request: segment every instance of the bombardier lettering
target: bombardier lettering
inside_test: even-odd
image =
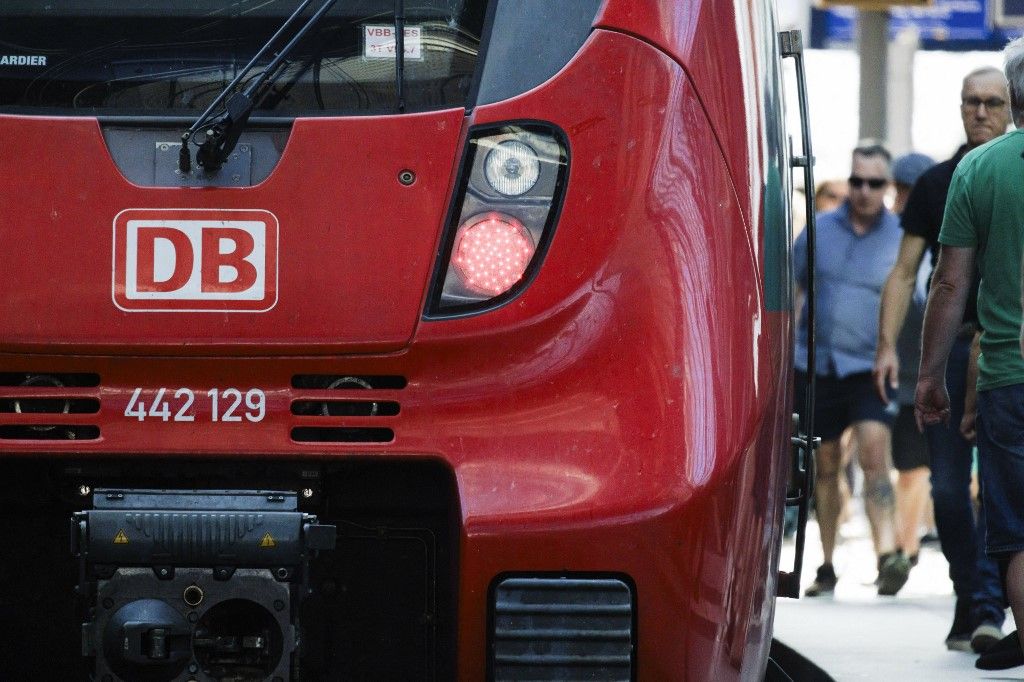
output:
[[[47,66],[47,57],[43,55],[0,55],[0,66],[6,65],[15,66]]]

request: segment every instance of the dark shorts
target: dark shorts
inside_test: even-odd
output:
[[[899,411],[892,428],[892,454],[895,467],[901,471],[905,471],[921,467],[929,467],[930,461],[925,435],[918,430],[914,414],[914,407],[910,405],[901,405]]]
[[[1024,550],[1024,383],[978,392],[977,442],[979,453],[979,471],[986,522],[985,546],[987,554],[1004,561],[1016,553]]]
[[[885,406],[876,393],[870,371],[841,378],[817,376],[814,424],[815,435],[826,441],[837,439],[847,427],[855,422],[868,420],[881,422],[891,428],[900,406],[894,401]],[[796,371],[794,398],[794,410],[802,415],[805,403],[805,373]]]

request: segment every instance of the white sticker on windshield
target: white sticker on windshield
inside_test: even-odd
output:
[[[364,59],[383,59],[394,60],[396,52],[396,33],[394,25],[364,25]],[[406,26],[404,30],[404,56],[406,60],[422,60],[422,31],[420,26]]]

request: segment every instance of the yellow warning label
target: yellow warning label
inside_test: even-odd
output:
[[[114,544],[128,544],[129,540],[123,529],[119,529],[113,541]]]
[[[260,543],[260,547],[265,548],[271,548],[276,547],[276,542],[268,531],[263,537]]]

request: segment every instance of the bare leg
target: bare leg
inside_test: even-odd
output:
[[[839,524],[847,523],[852,512],[850,502],[852,495],[852,482],[849,476],[849,464],[856,459],[856,447],[853,437],[853,431],[851,427],[847,427],[841,435],[839,440],[840,460],[840,468],[838,479],[840,500],[839,505],[840,511]]]
[[[860,463],[865,477],[864,491],[865,507],[871,528],[877,555],[886,554],[895,551],[895,496],[889,473],[891,466],[891,437],[889,427],[878,421],[861,421],[854,424],[854,431]]]
[[[896,498],[898,522],[897,529],[899,545],[909,557],[918,554],[920,547],[920,537],[919,532],[930,496],[929,467],[921,466],[913,469],[899,472],[896,487]]]
[[[825,563],[832,564],[841,504],[839,488],[840,464],[840,454],[837,440],[829,440],[821,443],[816,456],[815,496],[816,514],[819,526]]]

